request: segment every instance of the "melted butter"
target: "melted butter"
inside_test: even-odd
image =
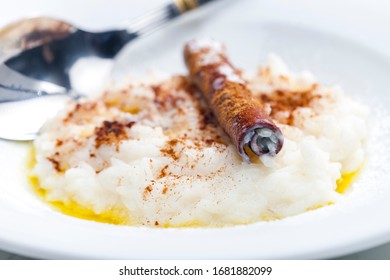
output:
[[[362,168],[363,167],[359,167],[356,171],[342,174],[340,178],[338,179],[336,183],[337,185],[336,191],[341,194],[343,194],[348,190],[355,179],[360,172]]]
[[[306,211],[310,211],[322,208],[326,206],[332,205],[335,203],[333,202],[329,202],[324,205],[319,205],[312,207],[307,208]]]
[[[259,156],[258,156],[246,145],[245,144],[244,149],[245,153],[247,154],[249,158],[251,163],[255,163],[257,164],[261,163]]]
[[[360,172],[362,168],[363,167],[359,167],[358,169],[352,172],[346,173],[341,174],[341,176],[336,182],[337,187],[336,188],[336,192],[343,194],[350,189],[351,186],[357,176]],[[307,211],[319,209],[325,206],[332,205],[335,203],[331,201],[324,205],[320,205],[313,207],[307,209]]]
[[[97,214],[91,209],[81,206],[74,201],[70,201],[67,203],[60,201],[51,201],[47,199],[47,191],[40,186],[39,178],[29,175],[28,177],[31,185],[36,194],[45,202],[51,205],[52,208],[66,215],[86,220],[119,225],[131,225],[130,221],[121,209],[112,209],[99,214]],[[361,167],[352,173],[343,173],[336,183],[337,185],[336,191],[341,194],[345,193],[350,187],[362,168]],[[168,223],[159,226],[167,228],[203,227],[202,223],[197,221],[191,221],[178,225],[174,226]],[[36,163],[36,157],[34,148],[32,147],[29,152],[27,166],[29,173],[33,169]],[[277,220],[280,218],[273,215],[265,215],[261,217],[261,221],[270,221]],[[333,202],[329,202],[325,205],[320,205],[307,209],[308,211],[318,209],[328,205],[334,204]],[[236,223],[239,224],[248,224],[246,223]]]
[[[61,201],[50,201],[47,197],[47,191],[40,186],[40,183],[38,178],[29,174],[28,178],[31,185],[34,191],[42,200],[50,205],[53,209],[58,211],[66,215],[86,220],[119,225],[130,224],[129,220],[123,213],[125,212],[118,209],[113,209],[97,214],[91,209],[81,206],[74,201],[70,201],[66,203]],[[34,167],[36,163],[36,160],[34,148],[31,148],[28,157],[27,167],[30,172]]]
[[[162,227],[167,228],[189,228],[187,227],[196,228],[205,227],[205,225],[195,220],[194,221],[190,221],[177,225],[172,225],[168,223],[162,225]]]
[[[66,215],[86,220],[119,225],[129,224],[128,220],[125,216],[120,209],[114,209],[97,214],[93,210],[86,207],[81,206],[74,201],[70,201],[66,203],[61,201],[51,201],[47,199],[47,191],[40,187],[39,180],[38,178],[29,175],[29,180],[36,194],[44,201],[51,205],[53,209],[54,209]]]
[[[116,98],[114,99],[105,100],[105,103],[107,106],[118,107],[117,109],[119,109],[123,112],[133,114],[133,115],[138,114],[141,110],[141,108],[137,106],[129,105],[125,106],[125,105],[120,106],[120,99]]]
[[[348,173],[343,173],[340,178],[336,181],[337,186],[336,188],[336,192],[343,194],[347,191],[352,184],[356,177],[360,172],[362,168],[363,167],[359,167],[358,169],[352,172]],[[256,164],[261,162],[258,156],[254,154],[252,150],[247,146],[243,146],[246,153],[249,157],[251,162]],[[322,207],[324,206],[318,206],[312,209],[317,209]],[[330,202],[326,205],[330,205],[334,203],[333,202]]]

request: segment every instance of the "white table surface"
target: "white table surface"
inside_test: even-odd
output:
[[[323,1],[301,0],[244,0],[248,1],[264,1],[264,9],[272,5],[277,7],[278,12],[268,16],[275,19],[286,19],[295,24],[309,25],[313,28],[338,34],[342,36],[351,38],[356,42],[363,44],[377,51],[390,58],[390,34],[388,30],[390,23],[390,1],[382,0],[331,0]],[[24,17],[40,15],[48,15],[65,19],[89,30],[114,27],[117,23],[124,22],[166,1],[162,0],[86,0],[82,1],[76,0],[36,0],[32,1],[26,0],[13,0],[2,4],[0,11],[0,26]],[[340,259],[390,259],[390,243],[378,247],[343,257]],[[18,255],[0,250],[0,260],[30,259],[25,256]]]

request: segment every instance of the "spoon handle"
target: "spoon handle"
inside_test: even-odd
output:
[[[136,18],[128,25],[127,30],[130,34],[136,34],[137,36],[146,35],[162,27],[166,23],[171,20],[181,15],[197,8],[203,5],[216,0],[174,0],[168,4],[151,11]]]

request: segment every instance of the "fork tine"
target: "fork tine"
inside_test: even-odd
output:
[[[64,94],[68,93],[67,89],[57,85],[47,82],[30,78],[23,75],[11,69],[4,64],[0,64],[0,102],[13,101],[22,100],[28,98],[36,97],[44,95],[59,94]]]

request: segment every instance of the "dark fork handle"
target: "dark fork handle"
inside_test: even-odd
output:
[[[165,23],[181,15],[199,7],[215,0],[174,0],[168,4],[151,11],[141,16],[134,19],[130,24],[128,29],[129,33],[132,33],[138,35],[143,35],[151,32],[160,27]]]
[[[198,7],[213,1],[214,0],[174,0],[169,6],[178,13],[176,16],[184,13],[194,9]]]

